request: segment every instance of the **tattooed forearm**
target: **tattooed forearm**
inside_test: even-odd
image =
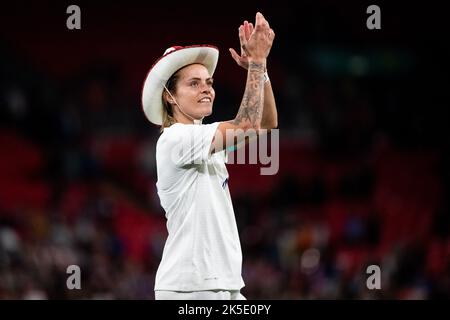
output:
[[[248,72],[246,87],[240,108],[235,119],[234,119],[233,123],[237,125],[248,122],[254,127],[260,123],[263,109],[264,95],[264,73],[265,67],[263,63],[258,63],[250,62]]]

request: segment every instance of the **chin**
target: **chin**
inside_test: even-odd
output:
[[[203,113],[202,111],[202,116],[204,117],[208,116],[212,114],[212,107],[209,107],[205,109]]]

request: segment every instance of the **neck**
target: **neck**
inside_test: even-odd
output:
[[[177,123],[188,124],[201,124],[203,119],[195,119],[184,114],[178,111],[174,118]]]

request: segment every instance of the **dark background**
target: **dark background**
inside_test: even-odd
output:
[[[231,191],[244,254],[243,275],[246,286],[241,292],[250,299],[425,299],[448,298],[450,285],[449,194],[449,133],[448,124],[449,78],[448,21],[441,1],[414,4],[410,2],[318,1],[291,3],[276,1],[204,2],[73,1],[14,2],[0,5],[0,299],[152,299],[155,273],[166,237],[165,220],[156,192],[155,144],[160,131],[146,120],[140,106],[140,91],[149,67],[171,45],[214,44],[221,51],[215,76],[216,101],[213,114],[205,122],[228,120],[235,116],[243,93],[246,73],[230,58],[228,47],[239,48],[238,27],[245,19],[254,22],[255,12],[262,11],[277,35],[267,65],[278,105],[280,137],[280,171],[274,176],[259,176],[259,166],[229,164]],[[82,290],[66,289],[66,267],[72,263],[81,266]],[[381,266],[382,290],[366,289],[366,267],[372,264]],[[73,3],[81,7],[81,30],[66,29],[66,8]],[[366,29],[367,7],[374,3],[381,8],[381,30]]]

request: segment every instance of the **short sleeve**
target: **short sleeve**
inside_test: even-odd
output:
[[[205,125],[188,125],[178,124],[171,134],[172,136],[170,140],[173,145],[168,149],[172,154],[172,158],[178,166],[182,166],[192,164],[200,164],[208,160],[210,156],[211,143],[216,132],[219,122]]]

